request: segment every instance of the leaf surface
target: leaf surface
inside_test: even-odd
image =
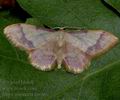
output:
[[[4,35],[3,30],[7,25],[15,23],[22,22],[22,21],[12,16],[7,12],[4,13],[0,12],[0,70],[0,97],[4,100],[10,99],[15,100],[41,100],[39,99],[46,100],[52,99],[75,100],[86,100],[90,98],[89,100],[108,100],[111,96],[111,100],[115,100],[120,99],[119,95],[120,93],[118,89],[120,80],[119,79],[120,62],[119,64],[120,56],[120,44],[117,45],[108,52],[97,58],[93,60],[91,66],[87,70],[82,73],[78,75],[69,74],[62,69],[49,72],[44,72],[37,70],[30,65],[27,59],[27,55],[24,51],[20,50],[10,43]],[[118,37],[120,37],[120,18],[113,12],[102,4],[100,0],[62,0],[17,0],[22,8],[30,14],[33,18],[27,19],[26,23],[28,23],[43,26],[41,25],[46,25],[50,27],[58,27],[63,26],[74,27],[78,27],[88,29],[101,29],[112,33]],[[113,92],[108,92],[107,90],[112,91],[113,88]],[[22,83],[24,81],[29,83]],[[21,80],[22,82],[17,82]],[[93,87],[93,92],[92,90]]]
[[[104,0],[104,1],[114,8],[120,13],[120,0]]]

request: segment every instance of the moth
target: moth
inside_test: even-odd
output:
[[[74,30],[66,29],[62,28],[57,31],[52,29],[42,28],[33,25],[20,23],[19,24],[15,24],[7,26],[4,30],[4,33],[12,43],[16,46],[20,48],[22,48],[28,53],[31,64],[38,69],[42,70],[43,71],[49,71],[56,68],[56,67],[61,68],[61,65],[63,65],[66,70],[75,74],[80,73],[86,69],[90,64],[91,60],[95,57],[107,51],[111,48],[118,42],[118,38],[112,34],[108,32],[101,30],[78,30],[72,29]]]

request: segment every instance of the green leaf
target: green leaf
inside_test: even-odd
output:
[[[83,83],[82,83],[80,95],[81,99],[85,100],[89,100],[87,99],[92,100],[119,100],[120,98],[120,94],[119,96],[120,90],[120,67],[119,69],[120,63],[120,59],[119,61],[107,66],[105,66],[107,67],[103,69],[105,70],[101,70],[91,74],[92,75],[89,75],[86,77],[85,78]]]
[[[104,1],[114,8],[120,13],[120,0],[104,0]]]
[[[119,44],[110,50],[105,54],[93,60],[90,67],[82,73],[77,75],[70,74],[66,72],[62,69],[49,72],[44,72],[37,70],[33,67],[32,67],[27,59],[27,55],[24,51],[20,50],[10,43],[4,35],[3,32],[4,27],[10,24],[21,22],[20,20],[10,15],[9,12],[4,13],[0,12],[0,99],[5,100],[39,100],[58,99],[73,100],[73,99],[77,100],[81,99],[82,100],[86,100],[86,97],[94,98],[95,95],[97,100],[101,100],[110,96],[114,99],[116,99],[120,93],[119,91],[116,91],[116,89],[119,85],[119,79],[118,75],[120,68],[115,66],[120,66],[120,63],[112,64],[119,60],[120,60],[120,44]],[[113,12],[108,9],[98,0],[60,0],[17,0],[22,8],[28,12],[33,18],[27,19],[26,23],[29,23],[37,25],[47,25],[51,27],[64,26],[76,27],[78,26],[82,28],[91,29],[102,29],[111,32],[118,37],[120,37],[120,18]],[[95,93],[90,95],[90,91],[86,92],[87,91],[85,87],[88,82],[87,80],[97,82],[99,86],[101,77],[107,77],[105,73],[113,70],[113,73],[108,74],[108,78],[114,76],[115,76],[117,81],[110,81],[116,84],[109,83],[105,82],[105,85],[109,85],[111,86],[104,88],[110,90],[112,86],[113,90],[114,88],[114,93],[109,92],[106,93],[106,97],[103,97],[106,91],[100,92],[99,88],[103,88],[102,85],[100,87],[96,85],[89,84],[87,89],[91,89],[91,87],[95,88]],[[89,78],[91,77],[96,77],[99,79]],[[99,95],[97,94],[97,90],[99,90]],[[104,73],[101,76],[100,73]]]
[[[119,68],[120,64],[120,60],[116,62],[109,65],[104,68],[97,71],[88,75],[82,79],[84,81],[80,84],[75,84],[71,87],[69,88],[63,93],[59,95],[57,95],[57,97],[59,100],[63,99],[67,100],[69,96],[69,100],[119,100],[120,98],[120,94],[119,96],[120,90],[120,66]]]
[[[38,18],[34,20],[37,20],[39,24],[40,23],[50,26],[54,27],[59,26],[78,26],[82,28],[86,28],[99,29],[101,28],[110,31],[109,27],[110,28],[111,28],[115,25],[120,23],[116,22],[118,19],[118,18],[113,12],[108,10],[101,2],[100,0],[80,0],[17,0],[21,7],[29,13],[32,17],[36,18]],[[113,26],[110,24],[114,24]],[[114,21],[113,19],[114,17]]]

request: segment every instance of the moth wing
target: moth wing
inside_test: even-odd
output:
[[[25,49],[30,50],[36,48],[38,48],[38,46],[45,43],[50,40],[56,39],[55,36],[56,36],[52,30],[48,29],[39,28],[33,25],[25,24],[15,24],[7,26],[4,30],[4,34],[12,41],[12,44],[13,42],[16,46],[21,47]]]
[[[79,31],[74,31],[70,32],[70,30],[67,35],[68,38],[66,40],[70,43],[76,47],[79,47],[81,51],[82,50],[85,54],[86,53],[92,57],[97,56],[95,55],[100,55],[102,53],[106,51],[112,47],[118,42],[118,38],[112,34],[108,32],[106,32],[102,30],[77,30]]]
[[[88,67],[90,63],[90,59],[88,55],[83,52],[78,48],[69,43],[66,43],[64,49],[64,56],[63,60],[66,70],[75,74],[82,72],[83,70],[87,68],[87,65]]]
[[[55,52],[56,42],[54,41],[48,41],[50,42],[45,42],[47,43],[40,46],[40,47],[30,52],[30,54],[29,58],[33,66],[37,68],[38,69],[45,71],[47,71],[51,70],[55,68],[57,63],[56,59],[57,59]]]
[[[55,67],[56,61],[56,56],[54,50],[56,42],[55,43],[56,39],[56,35],[53,31],[49,29],[37,28],[37,27],[33,25],[23,24],[12,24],[14,25],[7,26],[4,30],[5,35],[11,40],[11,42],[15,44],[16,46],[24,48],[24,49],[30,51],[28,52],[29,54],[29,58],[32,64],[32,65],[41,70],[47,71],[53,69]]]

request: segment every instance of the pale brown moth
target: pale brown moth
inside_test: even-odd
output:
[[[39,28],[33,25],[25,24],[21,24],[23,23],[19,24],[14,24],[6,27],[4,30],[5,35],[7,36],[9,40],[18,47],[23,48],[27,51],[30,60],[32,65],[38,69],[45,71],[48,71],[53,69],[56,67],[61,68],[61,64],[64,64],[65,69],[69,72],[71,72],[75,74],[80,73],[90,65],[91,59],[102,53],[106,52],[107,50],[111,48],[118,42],[118,38],[112,34],[108,32],[101,30],[67,30],[61,29],[57,31],[53,30],[54,29]],[[57,64],[58,66],[55,65]]]

